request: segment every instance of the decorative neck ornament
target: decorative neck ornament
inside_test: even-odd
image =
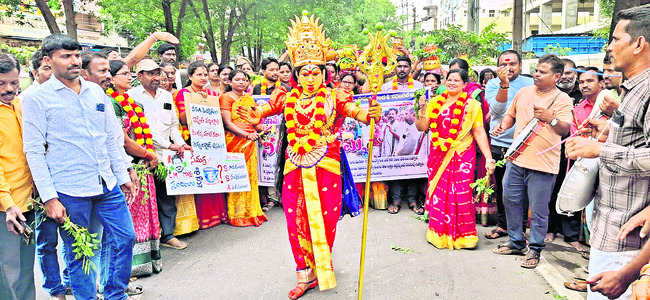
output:
[[[267,86],[269,82],[265,75],[264,77],[261,84],[261,95],[267,95]],[[274,88],[278,89],[277,88],[281,85],[281,82],[278,78],[274,84]]]
[[[117,92],[109,88],[106,92],[107,94],[117,100],[127,114],[127,118],[133,128],[136,139],[136,143],[143,147],[150,152],[154,152],[151,130],[147,124],[147,120],[141,107],[135,103],[135,102],[129,95],[125,93],[121,95]]]
[[[294,152],[303,155],[312,151],[318,140],[320,140],[323,128],[326,123],[325,106],[327,90],[322,86],[318,92],[315,99],[307,99],[307,101],[299,100],[300,92],[296,89],[292,90],[286,102],[285,115],[287,130],[287,139]],[[297,134],[301,135],[298,138]]]
[[[398,90],[399,84],[397,77],[398,76],[395,76],[392,83],[392,90]],[[408,89],[412,89],[413,87],[413,79],[411,75],[409,75],[408,78]]]
[[[442,94],[434,98],[429,104],[427,108],[427,117],[428,115],[431,131],[431,138],[433,143],[433,147],[440,147],[440,150],[444,152],[448,151],[450,147],[455,147],[460,143],[458,140],[458,135],[461,129],[461,121],[463,117],[464,110],[467,99],[467,94],[463,91],[457,100],[448,108],[452,113],[450,114],[451,120],[451,128],[447,137],[443,137],[438,130],[439,125],[437,121],[442,109],[442,106],[446,103],[448,96],[447,92],[443,92]]]

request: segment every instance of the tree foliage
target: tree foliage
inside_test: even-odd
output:
[[[200,48],[213,53],[219,51],[218,61],[229,60],[232,56],[243,55],[250,57],[257,65],[263,56],[270,55],[279,56],[285,49],[284,41],[287,33],[287,27],[294,15],[300,15],[303,9],[320,17],[328,36],[336,47],[347,44],[365,45],[367,39],[361,32],[364,27],[372,28],[379,21],[384,22],[387,28],[396,28],[400,21],[395,15],[395,6],[388,0],[325,0],[316,2],[312,0],[270,0],[264,1],[242,0],[98,0],[106,30],[114,31],[128,37],[133,46],[156,30],[169,30],[169,17],[174,18],[172,24],[182,24],[180,35],[182,56],[186,58]],[[183,1],[188,3],[185,14],[180,13]],[[167,16],[163,11],[163,4],[170,6],[170,12]],[[214,36],[214,43],[207,38],[211,30]]]
[[[486,27],[483,31],[478,34],[464,31],[459,25],[449,25],[448,28],[430,32],[424,32],[418,37],[416,37],[416,47],[422,48],[428,45],[436,45],[439,50],[441,62],[446,63],[462,55],[467,55],[470,64],[475,65],[492,64],[500,52],[500,47],[508,41],[507,34],[494,31],[497,23],[492,23]]]

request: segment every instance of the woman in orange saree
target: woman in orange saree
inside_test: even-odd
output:
[[[246,97],[251,103],[242,103],[249,106],[255,102],[250,96],[245,94],[250,84],[249,75],[240,70],[235,70],[230,73],[229,78],[231,84],[232,90],[223,94],[220,98],[220,103],[224,127],[226,130],[226,147],[228,152],[245,154],[246,163],[251,189],[249,192],[241,192],[229,193],[227,197],[228,209],[228,215],[231,225],[240,227],[251,226],[259,226],[264,222],[268,220],[261,207],[259,196],[257,168],[258,163],[257,152],[257,140],[259,136],[256,129],[261,129],[259,125],[254,126],[249,122],[242,119],[236,114],[232,114],[233,107],[240,99],[245,102]]]
[[[187,128],[187,117],[185,111],[186,110],[185,97],[193,93],[198,93],[205,97],[209,96],[219,96],[210,90],[204,88],[208,81],[207,70],[206,66],[202,62],[198,61],[191,64],[188,68],[188,76],[189,80],[185,88],[181,89],[175,98],[175,102],[179,115],[179,121],[189,135]],[[224,223],[228,223],[227,212],[224,194],[198,194],[194,196],[196,207],[196,214],[199,220],[199,228],[206,229]]]
[[[468,81],[467,71],[453,68],[447,75],[446,92],[430,100],[427,106],[425,98],[420,99],[421,110],[416,125],[419,131],[431,130],[431,140],[428,167],[429,183],[426,197],[425,208],[429,217],[429,229],[426,235],[427,241],[438,248],[460,249],[465,248],[476,248],[478,241],[475,220],[475,209],[470,185],[474,180],[474,168],[476,157],[475,142],[487,160],[486,167],[487,172],[494,172],[495,162],[492,158],[489,144],[483,124],[480,104],[470,98],[462,91]]]

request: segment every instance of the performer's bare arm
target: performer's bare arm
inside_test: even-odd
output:
[[[154,32],[149,36],[142,42],[135,47],[123,60],[129,68],[135,65],[143,59],[157,40],[161,40],[166,41],[172,44],[178,44],[179,40],[172,34],[167,32]]]

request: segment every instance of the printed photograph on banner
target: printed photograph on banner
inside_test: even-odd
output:
[[[416,115],[414,106],[413,91],[400,92],[378,93],[377,100],[382,106],[382,118],[375,125],[375,130],[373,150],[373,159],[371,181],[379,181],[394,180],[406,178],[427,178],[426,164],[429,147],[428,133],[418,131],[415,125]],[[369,126],[355,120],[347,118],[340,131],[340,137],[342,148],[346,153],[355,182],[365,182],[367,159],[369,152],[367,148],[370,130]],[[367,108],[370,94],[355,95],[355,100],[360,101],[362,107]]]
[[[225,192],[235,192],[250,191],[250,185],[244,157],[238,153],[227,153],[222,158],[217,160],[213,156],[202,153],[186,151],[182,157],[175,152],[167,150],[163,152],[163,163],[167,169],[168,175],[166,182],[166,188],[169,195],[201,194]]]
[[[278,130],[283,117],[280,114],[262,119],[262,123],[265,127],[267,126],[271,127],[268,132],[260,137],[258,146],[258,157],[259,159],[258,168],[259,186],[275,186],[275,168],[277,161],[277,153],[279,150]],[[262,105],[268,102],[270,97],[269,95],[254,95],[253,97],[258,105]]]

